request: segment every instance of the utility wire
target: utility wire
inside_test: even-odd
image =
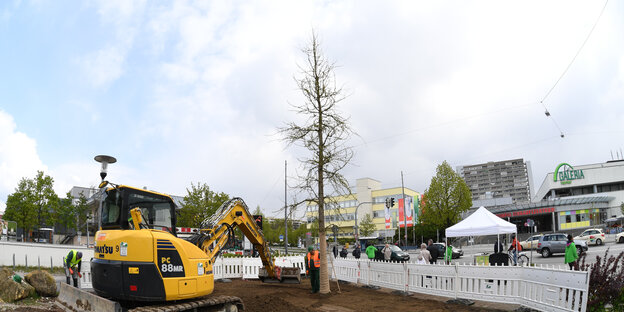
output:
[[[555,120],[550,114],[545,106],[544,102],[566,74],[580,53],[591,36],[605,10],[609,0],[606,0],[604,5],[600,13],[592,27],[590,31],[581,45],[574,56],[565,69],[553,85],[544,96],[539,103],[545,108],[546,116],[550,118],[560,132],[563,139],[564,135],[563,132]]]

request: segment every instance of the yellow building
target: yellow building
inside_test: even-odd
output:
[[[405,196],[407,202],[412,201],[417,208],[420,194],[412,189],[399,187],[382,189],[379,181],[368,178],[356,179],[356,186],[351,188],[352,195],[333,197],[325,204],[325,225],[328,230],[327,233],[328,237],[333,237],[333,233],[332,229],[334,225],[337,227],[337,238],[354,238],[355,234],[356,218],[358,227],[361,229],[361,223],[365,218],[369,214],[375,225],[375,232],[369,236],[384,237],[392,237],[397,232],[399,216],[399,200]],[[306,220],[309,224],[315,222],[318,217],[318,208],[316,203],[312,203],[307,206],[306,213]],[[389,210],[390,218],[389,229],[386,228],[386,200],[390,198],[394,198],[394,204]],[[405,221],[401,221],[402,225],[401,231],[403,231]],[[414,213],[412,213],[413,219],[417,219]],[[360,236],[362,236],[360,229]]]

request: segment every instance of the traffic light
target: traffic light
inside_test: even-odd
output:
[[[386,198],[385,203],[386,203],[386,207],[388,208],[392,208],[394,205],[395,199],[392,197],[388,198]]]

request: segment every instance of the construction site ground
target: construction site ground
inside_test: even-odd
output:
[[[361,287],[354,284],[347,284],[331,282],[331,293],[327,295],[315,294],[310,293],[310,284],[309,279],[303,279],[301,284],[263,283],[257,280],[246,280],[234,279],[229,282],[216,282],[214,294],[238,296],[242,299],[245,306],[245,311],[257,312],[282,311],[332,311],[339,312],[362,311],[421,311],[434,312],[451,311],[455,312],[498,311],[512,311],[519,308],[519,305],[514,305],[484,302],[476,302],[470,306],[446,303],[449,298],[428,295],[416,294],[403,295],[392,290],[382,288],[377,290]]]
[[[215,281],[215,289],[213,295],[224,295],[240,297],[245,305],[245,311],[256,312],[264,312],[331,311],[339,312],[362,311],[418,311],[435,312],[450,311],[454,312],[501,311],[513,311],[519,308],[519,305],[506,304],[477,301],[471,306],[446,303],[450,298],[413,293],[405,295],[389,289],[371,289],[348,283],[337,284],[334,280],[330,283],[331,293],[327,295],[315,294],[310,294],[310,280],[304,278],[300,284],[263,283],[258,280],[249,280],[233,279],[228,282]],[[18,304],[0,303],[0,311],[63,311],[53,304],[53,298],[41,298],[37,300],[29,299]]]

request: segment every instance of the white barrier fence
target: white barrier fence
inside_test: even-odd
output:
[[[361,284],[378,286],[401,291],[422,293],[454,298],[461,298],[494,302],[513,303],[544,311],[561,312],[566,311],[585,312],[588,298],[589,271],[574,271],[552,267],[522,267],[504,266],[500,267],[465,265],[426,265],[411,263],[392,263],[375,261],[337,258],[333,260],[334,270],[329,269],[333,278]]]
[[[235,258],[228,258],[218,257],[213,266],[214,279],[231,278],[254,279],[258,279],[259,269],[263,266],[260,258],[243,257]],[[287,256],[285,257],[275,257],[275,263],[277,266],[288,267],[298,267],[305,273],[304,261],[303,256]]]
[[[552,267],[503,267],[460,265],[421,265],[413,263],[394,263],[371,261],[365,259],[337,258],[333,260],[334,268],[329,270],[332,278],[360,284],[378,286],[408,292],[414,292],[454,298],[462,298],[494,302],[513,303],[543,311],[560,312],[585,312],[588,298],[589,271],[574,271]],[[91,288],[91,278],[89,261],[93,256],[93,250],[85,247],[1,242],[0,247],[0,264],[5,266],[62,267],[62,259],[72,248],[83,252],[81,288]],[[227,278],[257,279],[262,264],[260,258],[219,258],[213,264],[214,279]],[[276,266],[300,267],[305,273],[303,257],[299,256],[275,257]],[[328,261],[329,266],[333,261]]]

